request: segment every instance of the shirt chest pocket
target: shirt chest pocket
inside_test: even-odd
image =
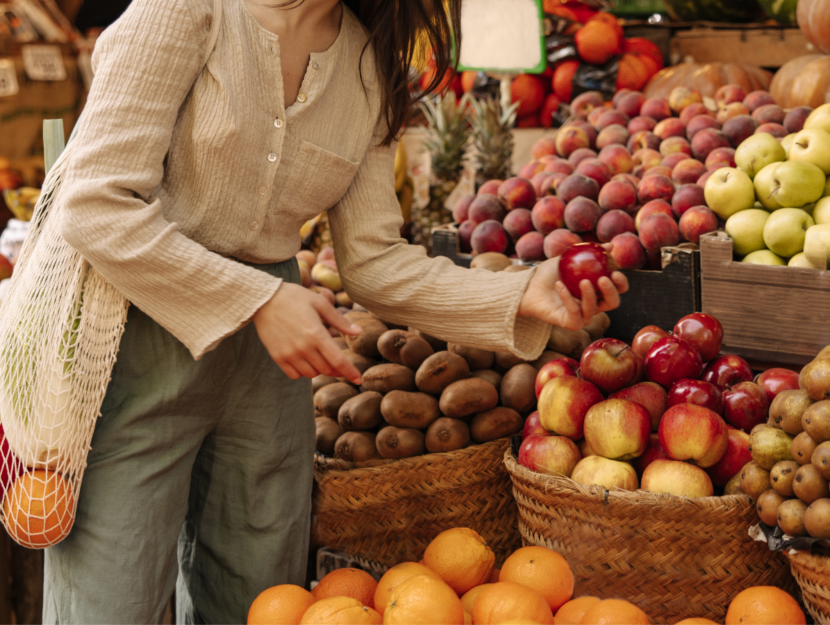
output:
[[[360,163],[353,162],[307,141],[303,141],[295,158],[295,165],[281,195],[280,202],[289,212],[302,213],[304,217],[310,218],[334,206],[345,194],[357,172]]]

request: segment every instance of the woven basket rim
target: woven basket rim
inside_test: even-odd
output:
[[[697,510],[708,508],[718,508],[718,513],[725,513],[724,506],[736,510],[754,506],[752,499],[747,495],[730,495],[694,498],[664,494],[652,493],[644,490],[630,491],[620,489],[612,491],[598,485],[585,486],[566,477],[543,474],[532,471],[518,463],[511,449],[507,449],[504,458],[505,466],[512,477],[520,477],[545,490],[555,490],[567,493],[571,496],[593,501],[600,500],[610,504],[616,501],[645,506],[682,507]]]

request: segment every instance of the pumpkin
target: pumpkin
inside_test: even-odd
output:
[[[756,66],[748,64],[718,63],[699,64],[695,63],[685,63],[666,68],[657,73],[649,82],[645,89],[646,97],[661,97],[668,98],[671,92],[675,87],[682,86],[699,91],[703,97],[714,97],[716,91],[722,86],[730,84],[736,84],[742,87],[747,93],[757,90],[766,90],[769,86],[772,79],[772,74]]]
[[[821,52],[830,54],[830,0],[799,0],[797,8],[797,21],[799,27],[807,39]]]
[[[817,54],[799,57],[788,62],[780,68],[774,77],[770,87],[770,92],[780,107],[787,109],[799,106],[808,106],[815,108],[830,100],[830,56]]]
[[[768,17],[781,24],[787,25],[796,23],[796,8],[799,0],[757,0]]]
[[[666,10],[673,19],[683,21],[741,22],[753,22],[760,12],[757,0],[662,0]]]

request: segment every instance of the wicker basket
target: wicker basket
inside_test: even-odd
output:
[[[479,532],[495,552],[498,565],[522,543],[517,528],[517,508],[510,491],[510,480],[503,464],[503,455],[508,446],[507,438],[453,452],[427,455],[400,460],[367,462],[358,467],[352,463],[316,456],[312,535],[313,544],[351,555],[368,570],[382,572],[400,562],[420,560],[429,542],[441,531],[455,527],[470,527]]]
[[[656,623],[672,623],[688,617],[703,617],[722,623],[730,601],[741,590],[754,585],[774,585],[794,594],[797,588],[785,559],[749,537],[748,528],[756,522],[755,508],[749,496],[737,496],[691,499],[643,492],[609,491],[599,486],[584,487],[568,479],[538,474],[518,464],[509,450],[503,459],[513,481],[513,492],[519,507],[519,528],[525,544],[543,545],[556,550],[568,559],[576,578],[575,595],[594,595],[604,598],[624,598],[638,605]]]
[[[815,555],[807,551],[793,551],[791,552],[784,552],[789,561],[794,576],[800,588],[804,605],[818,624],[830,624],[830,558],[823,555]]]

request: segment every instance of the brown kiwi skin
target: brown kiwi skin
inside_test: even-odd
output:
[[[742,491],[754,499],[770,488],[770,472],[763,468],[753,461],[746,464],[741,471],[741,481],[740,486]]]
[[[471,371],[470,377],[483,379],[491,384],[497,389],[499,388],[503,377],[503,375],[493,370],[480,370],[476,371]]]
[[[321,453],[327,456],[334,456],[335,444],[344,431],[337,422],[327,417],[315,417],[316,435],[316,450]]]
[[[435,352],[426,340],[409,331],[399,330],[390,330],[379,337],[378,348],[382,356],[390,362],[406,366],[412,369],[417,369],[425,359]]]
[[[401,428],[425,429],[441,416],[438,400],[430,395],[420,392],[393,391],[385,395],[381,403],[381,412],[386,422],[393,426]]]
[[[347,349],[348,350],[344,350],[343,354],[355,367],[361,374],[373,367],[379,364],[377,360],[352,351]]]
[[[429,453],[438,453],[454,451],[467,447],[470,443],[471,438],[470,429],[468,425],[462,421],[447,417],[441,417],[434,422],[428,429],[426,433],[425,442],[426,448]]]
[[[827,480],[821,477],[817,468],[811,464],[801,466],[796,473],[793,485],[793,489],[796,497],[808,505],[818,499],[830,497],[830,487]]]
[[[756,502],[756,508],[759,517],[762,522],[767,525],[773,527],[777,524],[778,506],[787,500],[774,490],[770,489],[760,495]]]
[[[443,340],[423,332],[415,328],[409,327],[408,331],[425,340],[432,348],[436,352],[447,351],[447,342]]]
[[[362,391],[374,391],[384,394],[397,390],[412,392],[416,390],[415,379],[415,374],[413,370],[405,366],[392,363],[387,363],[375,366],[363,372],[363,379],[361,387]]]
[[[537,402],[535,392],[535,384],[537,372],[533,366],[528,364],[519,364],[509,370],[505,375],[500,386],[500,392],[501,402],[504,407],[510,408],[521,414],[528,414],[535,409]]]
[[[338,422],[343,431],[366,431],[371,430],[380,424],[383,420],[380,408],[382,394],[374,391],[366,391],[346,401],[340,408],[338,415]]]
[[[804,520],[805,529],[812,538],[819,539],[830,539],[830,499],[826,498],[815,500],[805,511]]]
[[[468,378],[470,370],[467,361],[459,355],[445,351],[435,353],[424,361],[416,373],[416,385],[420,391],[434,395],[440,395],[447,386],[456,381]]]
[[[494,352],[479,349],[450,343],[448,345],[448,351],[459,355],[467,361],[469,366],[470,370],[489,369],[494,366],[495,358]]]
[[[345,401],[359,394],[358,390],[352,386],[346,383],[338,382],[338,383],[325,386],[315,393],[313,399],[315,411],[319,416],[323,416],[336,420],[340,408]]]
[[[524,420],[518,412],[509,408],[499,407],[477,414],[471,419],[470,427],[472,439],[477,443],[483,443],[519,433],[523,428]]]
[[[495,352],[495,365],[501,372],[505,372],[515,366],[527,362],[516,356],[510,352]]]
[[[796,461],[782,461],[775,464],[770,472],[770,481],[774,490],[780,495],[784,497],[790,498],[795,496],[793,489],[793,483],[796,473],[800,466]]]
[[[312,379],[312,394],[314,394],[319,390],[325,386],[338,382],[337,378],[323,375],[319,375]]]
[[[335,446],[335,457],[343,460],[355,462],[361,462],[374,459],[380,459],[381,457],[376,448],[376,438],[375,434],[367,432],[358,432],[354,431],[344,433],[338,440]]]
[[[807,432],[800,432],[794,439],[791,445],[791,453],[794,459],[798,464],[802,465],[810,463],[814,452],[818,444],[811,438]]]
[[[808,505],[798,499],[789,499],[779,505],[778,510],[777,524],[784,533],[790,536],[796,537],[808,535],[804,524],[804,518]]]
[[[399,428],[392,426],[388,426],[379,431],[376,440],[377,450],[383,458],[390,459],[398,459],[412,457],[422,455],[425,451],[425,436],[423,432],[409,428]]]
[[[494,386],[485,380],[477,378],[470,378],[457,381],[445,388],[441,395],[439,406],[441,413],[448,417],[458,418],[492,409],[498,405],[499,395]]]
[[[817,444],[830,440],[830,400],[822,400],[813,404],[802,414],[802,424],[803,428]]]
[[[379,320],[371,318],[366,319],[365,318],[355,319],[352,323],[364,329],[359,335],[355,336],[350,335],[345,337],[350,349],[355,352],[371,358],[376,358],[380,357],[380,353],[378,349],[378,341],[381,335],[388,331],[389,328]]]

